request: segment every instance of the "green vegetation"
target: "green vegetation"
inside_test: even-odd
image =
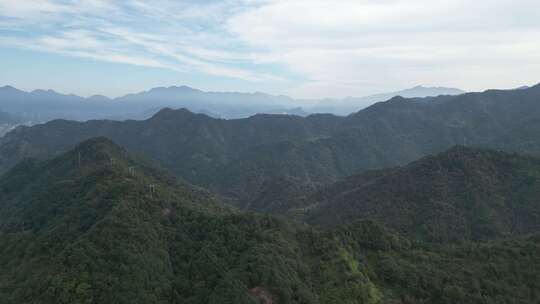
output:
[[[349,245],[352,252],[359,252],[371,281],[383,295],[383,303],[538,303],[540,287],[540,267],[538,253],[540,249],[540,239],[539,235],[509,240],[502,240],[479,243],[445,244],[439,245],[407,240],[373,223],[365,222],[338,228],[337,232],[344,243]]]
[[[427,157],[400,168],[382,170],[351,177],[315,192],[295,204],[309,206],[306,218],[309,223],[330,226],[361,219],[374,220],[414,238],[440,243],[473,240],[479,241],[526,235],[540,231],[540,159],[480,149],[461,147],[454,147],[448,151],[434,156]]]
[[[526,153],[540,153],[540,138],[537,131],[540,114],[540,85],[522,90],[494,91],[421,99],[407,99],[399,97],[379,103],[346,117],[320,114],[304,118],[285,115],[257,115],[245,119],[227,120],[217,119],[183,110],[164,109],[148,120],[119,122],[105,121],[76,122],[60,120],[11,132],[0,140],[0,172],[4,172],[26,157],[51,158],[71,149],[83,140],[98,136],[106,136],[131,152],[142,153],[159,162],[176,176],[196,185],[206,188],[236,201],[236,205],[255,211],[273,212],[282,210],[282,199],[262,198],[272,206],[260,205],[260,194],[273,184],[289,181],[295,184],[284,188],[287,193],[277,195],[289,196],[289,191],[296,187],[301,191],[334,182],[341,178],[368,170],[400,166],[428,155],[442,152],[457,144],[463,144]]]
[[[237,213],[223,208],[206,193],[175,182],[164,173],[143,164],[106,139],[95,139],[84,143],[66,154],[47,162],[25,161],[9,172],[0,182],[0,265],[3,271],[0,277],[0,299],[6,303],[251,303],[258,301],[249,291],[258,288],[267,290],[277,303],[327,303],[352,301],[352,295],[362,294],[367,287],[375,295],[375,290],[368,277],[356,269],[338,271],[340,265],[347,263],[336,242],[331,239],[317,238],[309,230],[272,217]],[[376,297],[367,294],[362,302],[355,300],[350,303],[371,303]],[[338,283],[346,281],[352,284],[345,289]],[[130,167],[135,167],[135,174],[130,173]],[[155,185],[153,193],[148,185]],[[82,160],[79,168],[79,154]]]
[[[540,267],[540,236],[531,236],[507,240],[497,239],[487,242],[468,242],[443,244],[424,241],[398,233],[372,221],[361,221],[324,230],[267,215],[237,212],[222,205],[209,193],[177,181],[147,161],[133,156],[106,139],[98,138],[82,143],[74,149],[49,161],[24,161],[0,178],[0,303],[321,303],[533,303],[538,300]],[[529,167],[531,177],[535,167]]]

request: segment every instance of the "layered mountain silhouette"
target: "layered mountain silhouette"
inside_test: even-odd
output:
[[[402,165],[427,155],[444,151],[454,145],[461,144],[496,148],[501,150],[534,153],[538,152],[538,138],[535,132],[528,132],[532,125],[536,125],[540,114],[540,85],[521,90],[491,90],[481,93],[469,93],[460,95],[410,99],[396,97],[345,117],[321,114],[304,117],[285,115],[257,115],[244,119],[229,120],[217,119],[183,109],[179,110],[164,109],[148,120],[119,122],[99,120],[84,122],[57,120],[39,126],[18,128],[0,140],[0,167],[4,171],[25,157],[48,158],[68,150],[81,141],[96,136],[106,136],[131,151],[144,154],[158,161],[178,176],[192,183],[206,187],[223,195],[240,200],[240,206],[247,207],[260,195],[263,185],[271,185],[274,179],[294,183],[301,188],[310,188],[336,181],[340,178],[367,170]],[[512,134],[524,134],[518,138]]]
[[[536,235],[508,240],[495,240],[489,243],[469,243],[434,246],[419,239],[409,238],[371,221],[360,221],[327,231],[264,215],[240,213],[226,208],[208,193],[176,180],[150,162],[132,154],[105,138],[92,138],[48,161],[24,160],[0,178],[0,300],[7,303],[137,303],[407,303],[426,302],[471,303],[488,302],[529,303],[537,300],[539,263],[540,238]],[[514,162],[510,156],[470,151],[470,155],[493,162],[501,157],[511,168]]]
[[[194,112],[206,113],[216,117],[230,118],[245,117],[260,113],[289,113],[288,104],[293,104],[292,99],[285,96],[275,96],[261,93],[205,92],[185,86],[158,87],[148,91],[127,95],[112,99],[101,95],[97,95],[86,98],[71,94],[69,95],[59,93],[52,90],[35,90],[31,92],[22,91],[10,86],[0,87],[0,110],[26,117],[26,118],[44,122],[53,119],[68,119],[82,121],[92,119],[145,119],[156,113],[162,107],[187,108]],[[303,114],[300,109],[290,109],[290,113]]]
[[[360,99],[328,100],[321,101],[313,100],[295,100],[286,96],[277,96],[261,93],[217,92],[207,92],[185,86],[158,87],[147,91],[127,95],[112,99],[101,95],[97,95],[85,98],[72,94],[68,95],[58,93],[52,90],[35,90],[31,92],[22,91],[10,86],[0,87],[0,111],[4,111],[21,116],[28,120],[44,122],[54,119],[68,119],[82,121],[92,119],[147,119],[164,107],[177,108],[185,108],[196,113],[203,113],[216,118],[245,118],[259,113],[274,114],[288,114],[304,116],[308,114],[300,105],[316,105],[309,107],[308,112],[326,112],[345,115],[358,110],[372,103],[385,100],[397,95],[408,97],[436,96],[446,94],[458,94],[463,92],[456,89],[415,87],[411,89],[387,94],[382,94]]]
[[[458,95],[466,93],[465,91],[456,88],[436,87],[417,86],[412,88],[394,92],[377,94],[361,97],[350,97],[342,99],[327,99],[320,101],[315,105],[307,108],[311,113],[331,113],[339,115],[347,115],[369,106],[377,102],[385,101],[397,96],[408,98],[413,98],[434,97],[444,95]]]

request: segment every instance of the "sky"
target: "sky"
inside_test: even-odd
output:
[[[303,98],[359,96],[402,89],[418,85],[429,85],[455,87],[470,91],[478,91],[490,88],[509,88],[540,83],[540,1],[536,0],[214,0],[185,1],[177,0],[0,0],[0,85],[11,85],[23,89],[49,89],[86,96],[100,94],[113,97],[158,86],[185,85],[211,91],[265,92]]]

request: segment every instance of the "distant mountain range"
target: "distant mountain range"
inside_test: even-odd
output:
[[[28,93],[10,86],[0,87],[0,110],[11,113],[33,120],[46,121],[53,119],[69,119],[82,121],[92,119],[146,119],[164,107],[187,108],[194,112],[201,112],[215,117],[232,118],[252,116],[257,113],[288,113],[287,105],[294,104],[290,98],[283,96],[274,96],[261,93],[223,93],[205,92],[184,86],[178,87],[160,87],[143,92],[112,99],[105,96],[97,95],[86,98],[71,94],[67,95],[58,93],[52,90],[36,90]],[[306,114],[298,109],[290,109],[291,113],[300,114]]]
[[[32,127],[21,127],[5,135],[0,141],[0,170],[4,171],[26,157],[48,158],[68,150],[83,140],[98,136],[106,136],[131,151],[145,154],[158,161],[180,178],[239,201],[241,208],[259,208],[252,202],[265,201],[274,197],[260,197],[264,193],[275,193],[272,189],[286,189],[284,182],[304,190],[333,182],[340,178],[367,170],[402,165],[427,155],[444,151],[457,143],[533,154],[540,153],[540,120],[540,84],[527,89],[517,90],[491,90],[480,93],[410,99],[395,97],[385,102],[381,102],[346,117],[324,114],[311,115],[307,117],[261,114],[244,119],[226,120],[213,118],[203,114],[195,114],[187,110],[164,109],[148,120],[123,122],[100,120],[81,122],[58,120]],[[276,187],[277,180],[282,186]]]
[[[262,93],[212,92],[206,92],[185,86],[159,87],[147,91],[111,99],[105,96],[97,95],[86,98],[71,94],[67,95],[58,93],[52,90],[36,90],[28,93],[10,86],[0,87],[0,110],[20,116],[27,120],[46,122],[53,119],[67,119],[83,121],[93,119],[147,119],[163,107],[178,108],[185,108],[195,113],[203,113],[216,118],[245,118],[259,113],[272,114],[289,114],[302,116],[320,112],[346,115],[359,110],[377,101],[383,101],[400,94],[405,97],[418,97],[460,94],[464,92],[456,89],[416,87],[408,90],[359,98],[348,98],[341,100],[295,100],[286,96],[275,96]],[[302,104],[311,104],[303,108],[298,106]]]
[[[407,98],[413,98],[434,97],[442,95],[459,95],[467,92],[456,88],[436,87],[431,87],[417,86],[412,88],[394,92],[378,94],[362,97],[350,97],[342,99],[325,99],[319,102],[315,105],[308,108],[309,112],[314,113],[331,113],[339,115],[346,115],[360,110],[377,102],[388,100],[396,96],[399,96]]]

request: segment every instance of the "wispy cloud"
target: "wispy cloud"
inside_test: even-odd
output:
[[[451,85],[468,89],[509,86],[537,82],[540,71],[540,25],[540,3],[535,0],[477,0],[383,0],[264,0],[184,1],[162,0],[149,1],[135,0],[0,0],[0,41],[6,45],[104,61],[163,68],[189,73],[196,73],[259,82],[282,83],[293,95],[307,97],[326,95],[359,95],[419,84]]]
[[[273,81],[282,80],[279,76],[239,66],[251,64],[249,52],[239,52],[235,48],[236,40],[225,32],[221,24],[229,16],[227,11],[235,7],[225,3],[201,4],[190,2],[158,0],[150,2],[134,0],[130,1],[88,0],[70,1],[36,0],[29,1],[12,1],[0,0],[0,14],[6,26],[0,26],[3,31],[3,44],[7,45],[99,60],[154,67],[168,68],[172,70],[243,79],[249,81]]]

